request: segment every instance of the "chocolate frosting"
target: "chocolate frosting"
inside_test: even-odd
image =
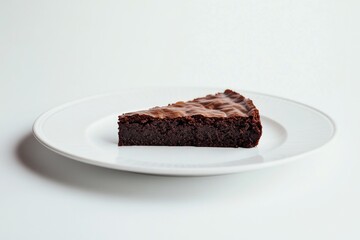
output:
[[[155,107],[148,110],[133,112],[124,114],[123,116],[143,115],[147,115],[151,116],[155,118],[173,118],[200,115],[207,117],[240,117],[259,116],[255,113],[257,110],[251,100],[246,98],[239,94],[231,90],[227,89],[223,93],[219,93],[212,95],[208,95],[204,97],[185,102],[180,101],[173,104],[169,104],[168,106],[159,107]]]

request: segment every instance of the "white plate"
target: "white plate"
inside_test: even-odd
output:
[[[117,116],[121,113],[149,108],[155,106],[160,106],[181,100],[188,100],[211,93],[221,92],[225,89],[181,88],[145,88],[143,89],[129,89],[118,93],[92,97],[69,103],[55,108],[41,115],[34,124],[33,131],[36,138],[47,148],[67,157],[83,162],[104,167],[128,171],[152,174],[192,176],[224,174],[252,170],[272,166],[290,161],[295,157],[321,147],[331,139],[335,132],[335,126],[332,120],[323,113],[309,106],[286,99],[258,93],[243,91],[237,91],[251,99],[260,111],[263,128],[263,135],[257,148],[250,149],[238,148],[209,148],[189,147],[143,146],[117,147]]]

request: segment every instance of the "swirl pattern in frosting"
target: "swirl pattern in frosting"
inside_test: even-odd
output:
[[[174,118],[198,115],[201,115],[205,117],[218,117],[222,118],[227,117],[241,117],[258,116],[257,110],[250,99],[246,98],[238,93],[228,89],[223,92],[199,98],[189,101],[185,102],[181,101],[161,107],[155,107],[148,110],[139,111],[128,113],[126,113],[122,116],[146,115],[151,116],[155,118]]]

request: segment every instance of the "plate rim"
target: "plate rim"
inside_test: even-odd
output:
[[[320,114],[328,120],[332,127],[332,134],[323,144],[312,149],[292,156],[278,158],[278,161],[262,162],[261,164],[257,163],[252,163],[247,165],[233,166],[202,167],[200,168],[178,168],[176,169],[167,167],[155,168],[144,167],[138,166],[134,167],[130,166],[114,164],[110,164],[87,158],[78,156],[61,150],[55,146],[49,144],[44,133],[42,131],[41,127],[51,115],[68,107],[84,102],[95,99],[115,95],[119,95],[122,91],[137,90],[164,89],[184,88],[182,89],[206,89],[218,91],[227,88],[213,87],[192,87],[186,86],[178,87],[164,86],[162,87],[138,87],[124,88],[119,91],[92,95],[64,103],[48,110],[39,115],[34,122],[32,128],[32,132],[35,139],[48,149],[61,155],[68,158],[84,163],[116,170],[155,175],[180,176],[195,176],[218,175],[236,173],[261,169],[288,163],[312,153],[322,148],[331,142],[337,134],[338,128],[334,120],[327,114],[321,110],[307,104],[298,101],[283,97],[255,91],[250,91],[242,89],[235,89],[235,91],[274,98],[293,103],[307,108]]]

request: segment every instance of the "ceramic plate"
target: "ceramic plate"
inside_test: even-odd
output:
[[[141,173],[167,175],[190,176],[225,174],[258,169],[288,162],[303,154],[319,148],[328,142],[333,136],[335,132],[335,126],[330,118],[323,113],[309,106],[283,98],[252,92],[237,90],[243,95],[251,99],[260,111],[263,128],[263,135],[258,146],[250,149],[238,148],[169,147],[165,146],[137,146],[117,147],[117,116],[125,112],[140,110],[156,106],[161,106],[181,100],[188,100],[212,93],[221,92],[225,89],[181,88],[144,88],[142,89],[128,89],[117,93],[91,97],[66,104],[55,108],[41,115],[34,124],[33,131],[36,138],[49,149],[67,157],[86,163],[109,168]]]

